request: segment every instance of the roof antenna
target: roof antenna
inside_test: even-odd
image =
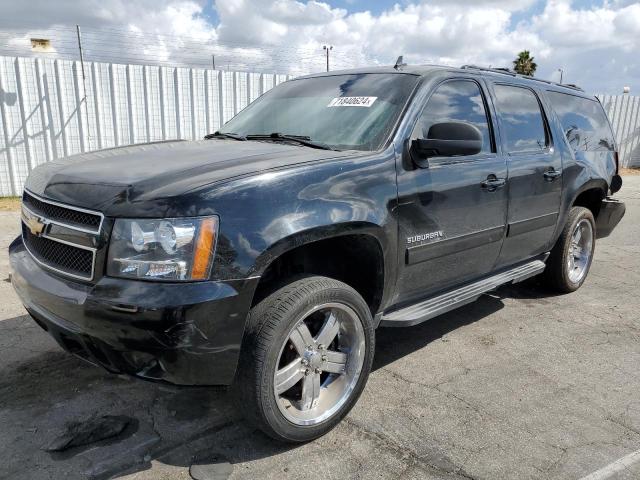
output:
[[[397,70],[398,70],[402,67],[406,66],[408,64],[404,63],[403,62],[403,57],[402,55],[398,57],[393,68]]]

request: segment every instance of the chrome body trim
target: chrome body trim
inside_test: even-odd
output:
[[[29,195],[44,203],[75,211],[92,215],[99,216],[100,220],[97,230],[91,229],[69,224],[56,220],[45,218],[48,223],[55,224],[67,228],[86,233],[97,234],[101,232],[104,219],[104,214],[96,211],[82,208],[61,203],[43,198],[27,189],[24,191]],[[22,206],[38,217],[43,217],[37,214],[30,209],[24,206],[24,201]]]

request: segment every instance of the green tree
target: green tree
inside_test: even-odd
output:
[[[524,50],[518,53],[517,59],[513,61],[514,71],[519,74],[529,76],[533,76],[537,68],[537,64],[534,62],[534,57],[530,56],[530,52],[528,50]]]

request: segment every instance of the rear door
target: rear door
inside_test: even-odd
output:
[[[398,176],[399,204],[397,212],[400,227],[399,250],[399,273],[396,288],[396,302],[410,302],[435,292],[482,276],[490,272],[497,258],[504,237],[507,199],[505,184],[507,172],[505,159],[497,154],[493,136],[492,111],[485,91],[484,82],[469,78],[450,78],[434,87],[413,130],[410,140],[427,137],[430,126],[437,123],[454,121],[468,123],[477,127],[483,134],[483,150],[476,155],[430,158],[426,168],[419,168],[406,158],[397,166]]]
[[[508,172],[508,197],[507,234],[502,247],[496,268],[507,266],[527,259],[548,250],[555,230],[558,217],[562,184],[562,160],[560,152],[554,148],[549,126],[540,98],[533,89],[521,85],[497,83],[492,86],[500,134],[502,150],[507,162]]]

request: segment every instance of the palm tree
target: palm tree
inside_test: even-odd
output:
[[[518,54],[517,58],[513,62],[514,67],[514,71],[519,74],[529,76],[533,76],[537,68],[537,65],[534,61],[534,57],[530,57],[530,52],[527,50],[523,50]]]

